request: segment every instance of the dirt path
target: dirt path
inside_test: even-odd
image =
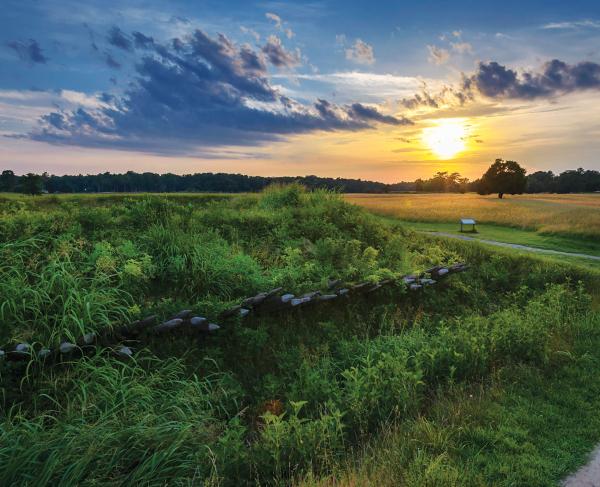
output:
[[[440,236],[464,240],[470,241],[474,241],[497,246],[538,253],[576,257],[596,260],[600,261],[600,256],[596,256],[588,254],[568,252],[532,247],[518,244],[495,241],[471,237],[464,235],[451,234],[453,233],[428,231],[429,232],[421,232],[431,235]]]

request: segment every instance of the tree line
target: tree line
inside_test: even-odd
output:
[[[481,178],[471,181],[463,177],[459,173],[439,172],[429,179],[416,179],[415,184],[415,192],[477,192],[481,194],[502,193],[512,194],[531,193],[569,193],[596,192],[600,191],[600,171],[579,169],[565,171],[559,174],[555,174],[551,171],[538,171],[527,175],[524,169],[515,161],[504,161],[498,158]]]
[[[70,175],[58,176],[45,173],[41,175],[31,174],[16,176],[12,170],[4,170],[0,176],[0,191],[9,192],[22,192],[32,194],[43,192],[53,193],[152,192],[257,192],[274,183],[284,184],[298,182],[310,189],[327,189],[350,193],[377,193],[407,191],[414,191],[414,182],[404,182],[390,184],[360,179],[326,178],[312,175],[299,177],[268,177],[221,173],[202,173],[179,175],[170,173],[158,174],[149,172],[139,173],[131,171],[121,174],[104,173],[93,175]]]
[[[4,170],[0,175],[0,192],[20,192],[30,194],[53,193],[151,192],[257,192],[274,183],[284,183],[298,182],[310,189],[328,189],[348,193],[386,193],[416,191],[421,192],[451,192],[462,193],[474,191],[483,194],[498,193],[501,198],[504,193],[510,194],[551,192],[558,193],[589,192],[600,191],[600,171],[577,169],[555,174],[551,171],[540,171],[527,175],[524,169],[516,162],[497,159],[480,179],[471,181],[456,172],[439,172],[429,179],[418,179],[413,182],[402,182],[390,184],[360,179],[325,178],[312,175],[299,177],[268,177],[221,173],[201,173],[181,175],[172,174],[138,173],[131,171],[121,174],[104,173],[93,175],[67,175],[61,176],[29,173],[21,176],[16,175],[12,170]]]

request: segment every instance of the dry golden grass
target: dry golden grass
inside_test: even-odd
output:
[[[410,221],[441,222],[454,222],[463,217],[471,217],[482,223],[490,223],[526,229],[535,230],[541,233],[567,235],[590,238],[600,237],[600,194],[574,194],[558,195],[550,194],[506,196],[501,200],[494,195],[484,196],[472,193],[466,194],[403,194],[381,195],[352,194],[346,195],[346,200],[377,212]]]

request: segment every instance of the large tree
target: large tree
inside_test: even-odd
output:
[[[503,198],[503,194],[521,194],[525,191],[527,182],[526,175],[526,170],[520,166],[516,161],[505,161],[501,159],[497,159],[489,168],[480,180],[478,192],[481,194],[487,194],[498,193],[498,198]]]
[[[15,191],[18,179],[12,170],[3,170],[0,176],[0,191],[9,192]]]

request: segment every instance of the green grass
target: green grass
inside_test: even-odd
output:
[[[600,437],[600,358],[597,351],[600,346],[600,313],[588,315],[573,343],[573,347],[560,353],[560,358],[552,367],[540,368],[522,364],[501,369],[486,382],[471,385],[453,384],[437,391],[427,412],[416,419],[388,427],[352,460],[348,460],[330,477],[304,479],[301,485],[328,485],[331,478],[336,478],[340,486],[365,485],[398,486],[402,485],[453,486],[555,486],[584,463]]]
[[[269,188],[264,194],[225,197],[77,195],[52,199],[11,197],[0,202],[0,337],[2,343],[35,342],[55,346],[61,339],[116,326],[153,312],[164,318],[181,309],[193,309],[215,321],[220,311],[257,292],[280,286],[295,293],[324,288],[330,276],[350,282],[396,276],[438,264],[467,261],[471,269],[419,294],[390,287],[368,296],[339,300],[327,306],[225,322],[219,332],[201,341],[175,335],[147,342],[134,361],[124,362],[103,351],[67,366],[40,369],[17,363],[0,363],[0,485],[166,485],[287,485],[307,479],[326,479],[332,475],[371,479],[377,484],[388,478],[409,485],[461,485],[462,478],[475,485],[517,485],[543,465],[545,486],[584,460],[584,451],[600,438],[596,401],[559,421],[565,409],[583,405],[582,384],[596,375],[598,318],[592,308],[600,293],[600,273],[589,267],[455,240],[430,238],[344,202],[339,195],[323,192],[308,193],[297,185]],[[569,453],[558,457],[550,446],[561,432]],[[567,430],[580,420],[590,426],[569,436]],[[529,432],[536,450],[529,449],[523,431]],[[511,455],[519,468],[506,469]],[[556,423],[557,433],[541,426]]]
[[[463,235],[477,239],[484,239],[523,245],[545,249],[576,253],[583,253],[600,257],[600,245],[592,241],[555,235],[547,235],[520,229],[489,224],[477,224],[477,233],[461,232],[458,224],[453,222],[416,222],[402,221],[403,225],[416,231],[431,232],[444,232],[456,235]]]

